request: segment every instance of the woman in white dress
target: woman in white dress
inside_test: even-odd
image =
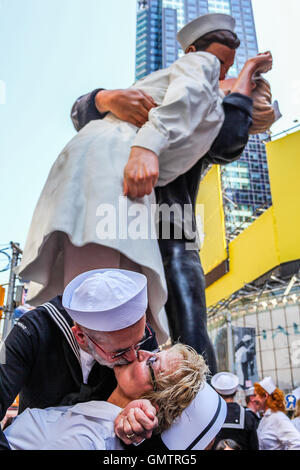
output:
[[[293,425],[292,422],[285,413],[285,397],[284,392],[276,387],[270,377],[266,377],[261,381],[254,384],[254,400],[264,414],[257,429],[257,433],[259,441],[259,450],[300,450],[300,434]]]
[[[296,403],[296,406],[295,415],[292,421],[293,424],[299,433],[300,433],[300,399],[298,399]]]
[[[160,315],[167,298],[167,290],[162,262],[156,235],[153,213],[155,206],[154,186],[166,184],[187,171],[208,151],[218,134],[224,119],[222,100],[224,95],[219,89],[219,81],[224,79],[227,71],[234,61],[235,51],[239,41],[233,32],[225,31],[223,41],[210,44],[205,51],[197,51],[193,45],[186,48],[187,53],[168,68],[156,72],[135,83],[132,87],[143,90],[154,99],[158,106],[150,110],[148,122],[140,129],[119,119],[110,113],[103,120],[91,121],[67,144],[53,165],[35,210],[18,272],[21,278],[30,282],[28,301],[35,306],[61,293],[70,280],[84,271],[106,267],[130,269],[141,272],[147,276],[149,305],[147,319],[156,331],[159,343],[164,342],[168,336],[164,320]],[[250,95],[252,75],[257,71],[265,72],[272,67],[272,55],[267,53],[247,62],[233,91]],[[213,28],[232,30],[233,18],[228,15],[217,15]],[[200,20],[198,35],[193,39],[200,37],[203,25]]]
[[[106,402],[92,401],[71,406],[42,409],[27,409],[6,428],[5,435],[12,450],[122,450],[123,446],[114,433],[114,420],[127,404],[140,397],[150,400],[159,410],[157,415],[158,423],[157,433],[164,433],[163,440],[170,449],[172,444],[179,449],[186,449],[190,443],[194,442],[195,448],[206,448],[218,431],[226,418],[226,403],[217,399],[217,394],[204,382],[208,371],[204,359],[191,348],[178,344],[171,348],[157,353],[138,350],[138,359],[132,363],[114,368],[118,383],[117,387]],[[190,422],[190,429],[184,424],[185,437],[180,432],[175,439],[170,436],[170,427],[175,418],[178,426],[178,419],[183,414],[187,415],[180,418]],[[197,436],[206,428],[207,434],[197,441]],[[133,432],[129,423],[125,423],[128,427],[129,432]]]

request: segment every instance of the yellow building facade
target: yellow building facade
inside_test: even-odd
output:
[[[200,256],[204,271],[207,277],[227,259],[229,270],[206,288],[207,303],[209,307],[228,297],[245,285],[252,282],[278,266],[296,260],[300,260],[300,131],[292,134],[275,141],[267,143],[267,152],[270,182],[273,205],[232,241],[227,244],[226,239],[220,177],[220,169],[215,166],[210,170],[201,183],[197,203],[204,206],[204,218],[202,222],[204,229],[204,242],[200,252]]]
[[[253,373],[260,379],[266,376],[271,376],[276,384],[287,393],[300,386],[300,288],[298,271],[300,267],[300,131],[266,144],[272,200],[272,205],[229,243],[226,237],[220,167],[213,165],[201,183],[197,203],[201,208],[198,213],[203,215],[201,223],[204,233],[200,256],[206,278],[206,295],[208,310],[208,327],[218,358],[219,370],[228,370],[229,366],[228,332],[230,327],[233,342],[231,363],[235,366],[230,370],[238,374],[238,345],[243,337],[252,331],[255,348],[255,369]],[[263,294],[265,284],[279,278],[278,288]],[[299,280],[287,296],[289,281],[294,276]]]

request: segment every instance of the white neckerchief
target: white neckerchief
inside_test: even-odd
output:
[[[89,374],[94,364],[95,360],[92,355],[79,348],[80,354],[81,364],[83,379],[83,383],[87,384]]]

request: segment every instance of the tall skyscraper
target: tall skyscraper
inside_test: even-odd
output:
[[[210,12],[231,14],[236,20],[236,32],[242,42],[237,51],[235,63],[227,77],[236,77],[247,59],[257,54],[258,50],[251,0],[138,0],[137,25],[136,72],[137,79],[160,68],[169,66],[173,62],[183,53],[176,39],[176,33],[186,23],[203,14]],[[236,162],[222,167],[222,180],[226,220],[227,237],[232,238],[249,225],[256,216],[271,205],[271,197],[265,146],[260,135],[251,137],[242,157]]]
[[[152,72],[163,67],[162,56],[162,36],[163,32],[162,27],[162,4],[161,0],[153,0],[149,2],[148,0],[140,0],[138,3],[136,35],[136,78],[139,79]]]

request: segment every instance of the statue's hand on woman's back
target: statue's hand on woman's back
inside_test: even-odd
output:
[[[157,106],[152,97],[142,90],[130,88],[128,89],[106,90],[102,90],[98,92],[95,98],[95,104],[98,111],[102,113],[106,112],[110,112],[120,119],[130,123],[140,128],[147,122],[149,112],[152,108]]]

